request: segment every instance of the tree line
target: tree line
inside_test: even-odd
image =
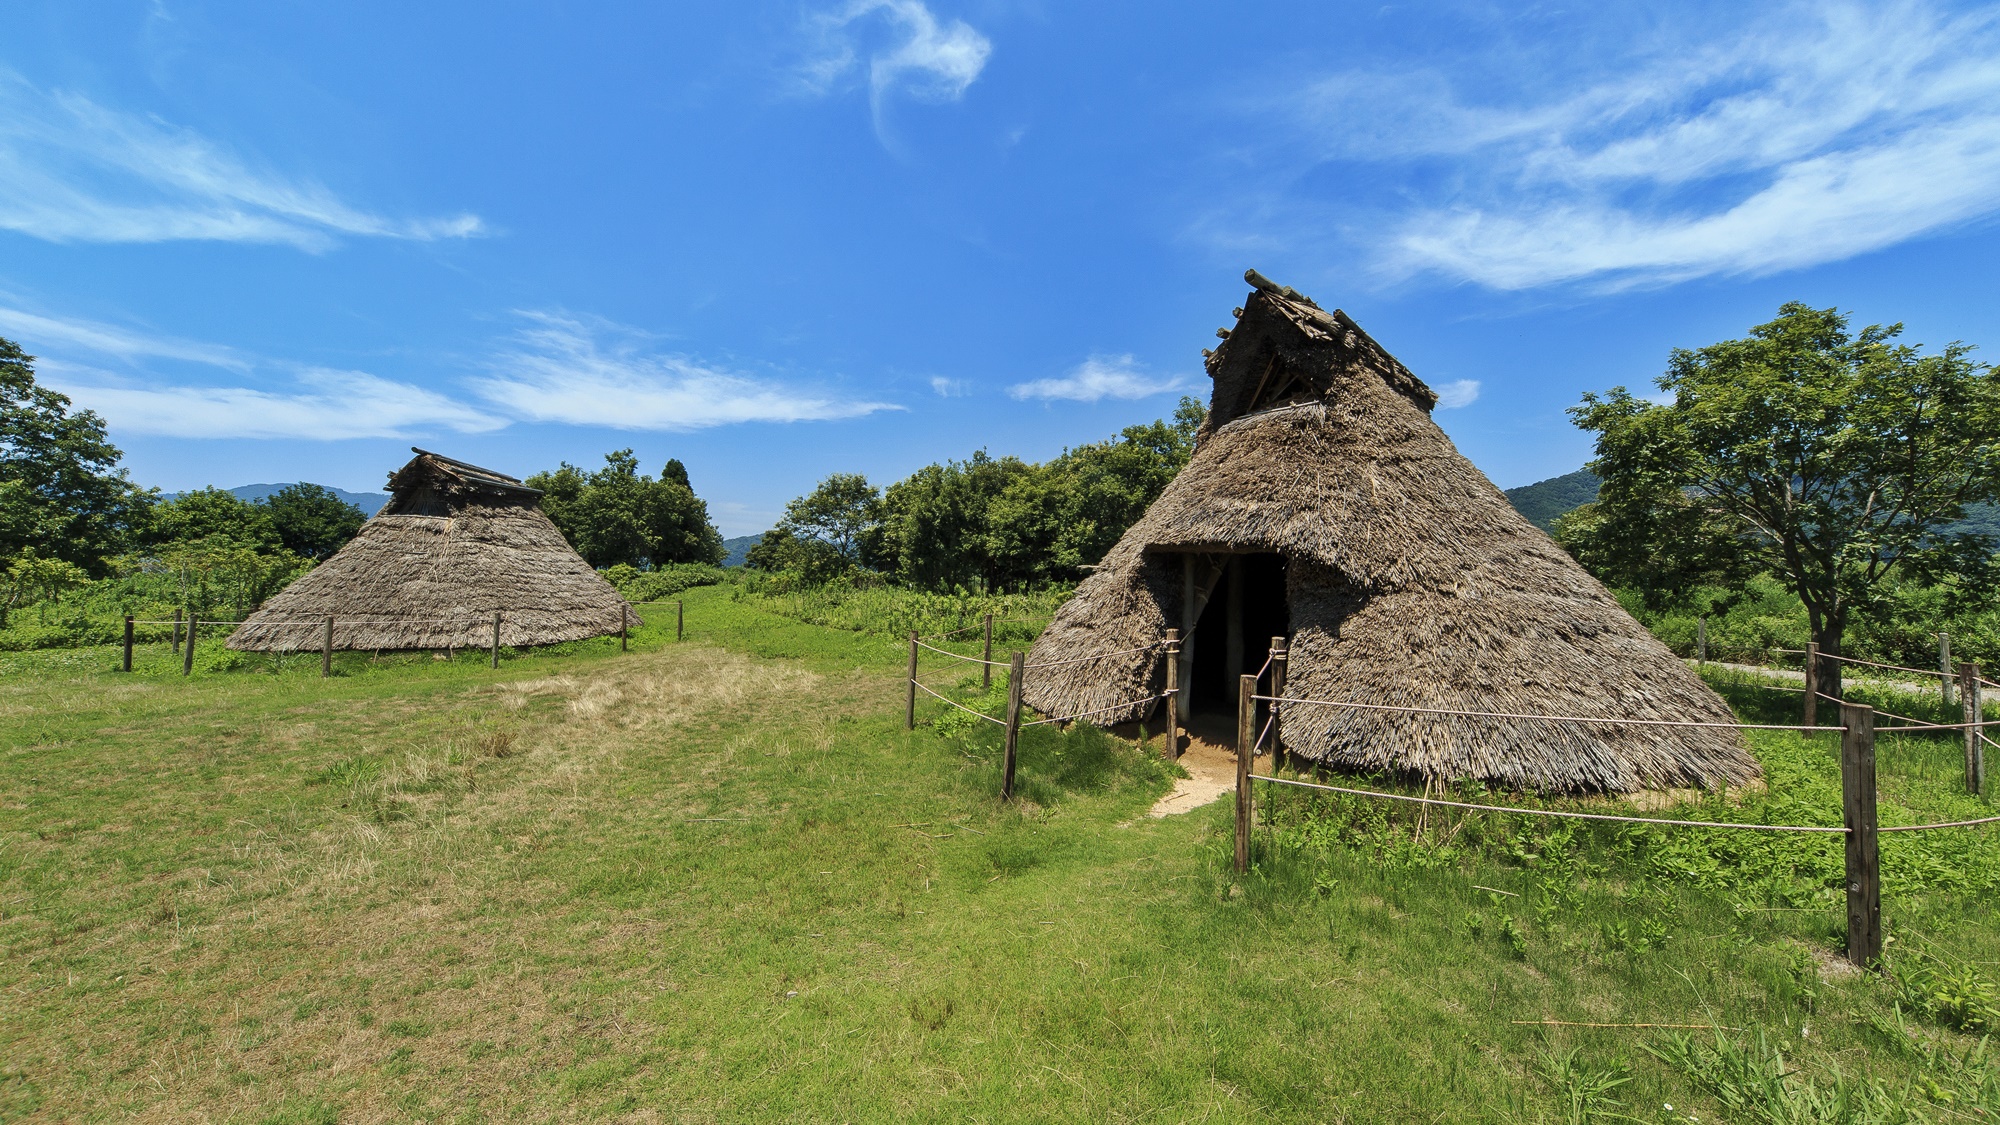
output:
[[[1125,428],[1115,438],[1072,448],[1041,464],[979,450],[964,460],[930,464],[880,490],[860,474],[835,473],[787,505],[782,520],[748,552],[747,565],[806,584],[867,577],[930,592],[955,590],[1016,591],[1075,581],[1102,558],[1187,463],[1206,408],[1184,397],[1171,418]]]

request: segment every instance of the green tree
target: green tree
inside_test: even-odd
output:
[[[0,603],[0,630],[7,627],[11,611],[30,595],[39,593],[44,606],[57,600],[63,591],[85,584],[90,578],[81,567],[62,559],[42,557],[32,548],[26,548],[0,573],[7,595],[5,601]]]
[[[1599,508],[1620,526],[1601,533],[1627,547],[1701,553],[1709,546],[1670,538],[1710,518],[1725,521],[1735,550],[1781,577],[1805,604],[1813,639],[1828,657],[1840,655],[1851,619],[1871,608],[1896,568],[1964,548],[1961,537],[1943,529],[1964,516],[1966,504],[2000,496],[2000,379],[1957,342],[1934,354],[1894,342],[1901,325],[1849,331],[1846,315],[1790,302],[1746,338],[1673,353],[1658,386],[1672,401],[1648,402],[1619,387],[1602,396],[1588,394],[1572,414],[1579,426],[1598,435],[1592,469],[1604,482]],[[1839,663],[1825,659],[1820,681],[1838,692]],[[1700,510],[1698,519],[1674,514],[1681,505]]]
[[[718,564],[726,554],[720,534],[709,521],[706,505],[689,488],[685,467],[671,460],[658,480],[642,474],[632,449],[607,453],[605,468],[590,474],[564,462],[557,470],[533,475],[524,483],[543,491],[542,508],[580,554],[596,568],[625,564],[643,569],[682,563]]]
[[[789,503],[778,526],[794,540],[795,569],[805,570],[811,578],[820,579],[862,565],[865,554],[873,554],[878,545],[881,522],[881,495],[861,474],[836,474],[827,477],[814,491]]]
[[[211,487],[181,493],[157,505],[154,510],[148,537],[155,544],[189,543],[203,541],[232,544],[257,552],[275,552],[284,550],[284,545],[271,509],[263,505],[244,501],[228,491]]]
[[[136,487],[117,465],[122,455],[107,439],[103,419],[89,410],[72,412],[69,398],[36,383],[32,357],[11,341],[0,338],[0,559],[16,558],[31,546],[41,558],[56,558],[77,565],[96,577],[105,574],[108,558],[126,549],[145,520],[153,497]]]
[[[261,501],[285,550],[319,561],[327,558],[357,534],[366,518],[358,507],[341,499],[329,489],[316,484],[300,483],[287,486]]]

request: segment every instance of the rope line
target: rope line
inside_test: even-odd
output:
[[[1331,786],[1264,775],[1251,774],[1251,780],[1365,797],[1490,812],[1667,826],[1740,829],[1758,831],[1844,834],[1849,830],[1843,827],[1772,825],[1731,822],[1690,821],[1487,805]]]
[[[1023,665],[1025,669],[1045,668],[1108,659],[1113,657],[1149,651],[1160,646],[1165,642],[1156,642],[1137,648],[1068,659]]]
[[[939,640],[949,638],[982,627],[983,623],[968,625],[951,631],[919,637],[919,641],[928,640]]]
[[[1888,826],[1878,828],[1878,832],[1901,832],[1984,825],[1992,823],[2000,823],[2000,815],[1970,820],[1903,826]]]
[[[1622,725],[1803,731],[1839,730],[1845,728],[1773,724],[1753,724],[1684,720],[1671,720],[1486,712],[1357,703],[1254,695],[1255,700],[1375,711],[1485,718],[1593,723],[1611,725]]]
[[[1004,726],[1004,721],[965,706],[933,690],[920,682],[912,681],[914,685],[928,694],[954,707],[985,720]]]
[[[1070,721],[1096,714],[1128,708],[1168,697],[1166,693],[1151,695],[1127,702],[1072,715],[1046,718],[1020,724],[1023,728],[1050,723]]]
[[[921,648],[966,662],[989,665],[995,667],[1010,667],[1008,663],[1004,662],[992,661],[951,652],[925,643],[920,639],[915,642]]]

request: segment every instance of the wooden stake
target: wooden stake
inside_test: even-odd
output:
[[[1964,730],[1966,785],[1969,793],[1976,795],[1983,793],[1985,773],[1984,747],[1980,737],[1982,727],[1971,725],[1984,722],[1983,705],[1978,664],[1967,662],[1958,665],[1960,693],[1964,723],[1968,724]]]
[[[323,623],[322,644],[321,648],[322,662],[321,674],[323,678],[330,677],[332,659],[335,618],[329,614]]]
[[[619,631],[621,651],[629,651],[629,631],[630,607],[626,604],[621,604],[621,626]]]
[[[1697,631],[1698,667],[1705,667],[1708,652],[1706,624],[1706,616],[1704,615],[1698,618]]]
[[[494,669],[498,669],[502,619],[501,611],[496,611],[493,616],[492,637],[490,652],[490,666]]]
[[[918,633],[911,629],[909,636],[909,645],[907,682],[906,730],[914,730],[914,722],[916,702],[919,649]]]
[[[1845,866],[1847,883],[1848,959],[1859,968],[1871,968],[1879,961],[1882,947],[1875,749],[1875,711],[1869,704],[1841,703],[1843,730],[1842,744],[1843,819],[1846,830]]]
[[[190,611],[187,621],[188,628],[184,647],[182,652],[183,658],[183,666],[182,671],[184,676],[191,675],[195,649],[195,639],[199,621]]]
[[[172,653],[177,656],[181,654],[182,636],[182,608],[176,607],[174,611],[172,642]]]
[[[1951,640],[1949,632],[1941,632],[1936,635],[1939,643],[1939,662],[1942,700],[1945,708],[1949,709],[1954,703],[1954,694],[1953,690],[1956,670],[1952,660]]]
[[[1010,658],[1010,673],[1006,716],[1002,800],[1011,800],[1013,794],[1022,702],[1022,692],[1025,654],[1020,651],[1013,651]]]
[[[1180,630],[1171,628],[1166,630],[1166,705],[1167,715],[1166,740],[1163,752],[1165,759],[1172,762],[1179,757],[1180,735],[1180,692],[1179,681],[1180,659]]]
[[[1805,694],[1802,724],[1806,726],[1816,726],[1818,695],[1818,645],[1814,642],[1807,642],[1804,655]]]
[[[1287,678],[1288,654],[1288,640],[1284,635],[1271,638],[1271,696],[1275,699],[1284,695]],[[1281,734],[1281,704],[1274,702],[1269,705],[1271,745],[1274,769],[1286,761]]]
[[[133,669],[134,625],[134,614],[125,614],[123,624],[123,643],[122,672],[130,673]]]
[[[1235,872],[1240,875],[1247,871],[1249,856],[1249,842],[1252,802],[1250,775],[1255,745],[1255,700],[1257,677],[1245,674],[1239,677],[1235,812]]]
[[[677,615],[676,638],[677,643],[681,642],[684,638],[684,600],[677,598]]]
[[[991,681],[993,626],[994,615],[988,612],[984,617],[983,627],[984,639],[981,659],[986,662],[982,666],[982,691],[990,691]]]

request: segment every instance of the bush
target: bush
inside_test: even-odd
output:
[[[605,571],[604,575],[629,602],[637,603],[671,598],[693,587],[725,584],[732,580],[732,572],[720,567],[695,563],[673,564],[648,571],[641,571],[629,565],[620,564]]]

